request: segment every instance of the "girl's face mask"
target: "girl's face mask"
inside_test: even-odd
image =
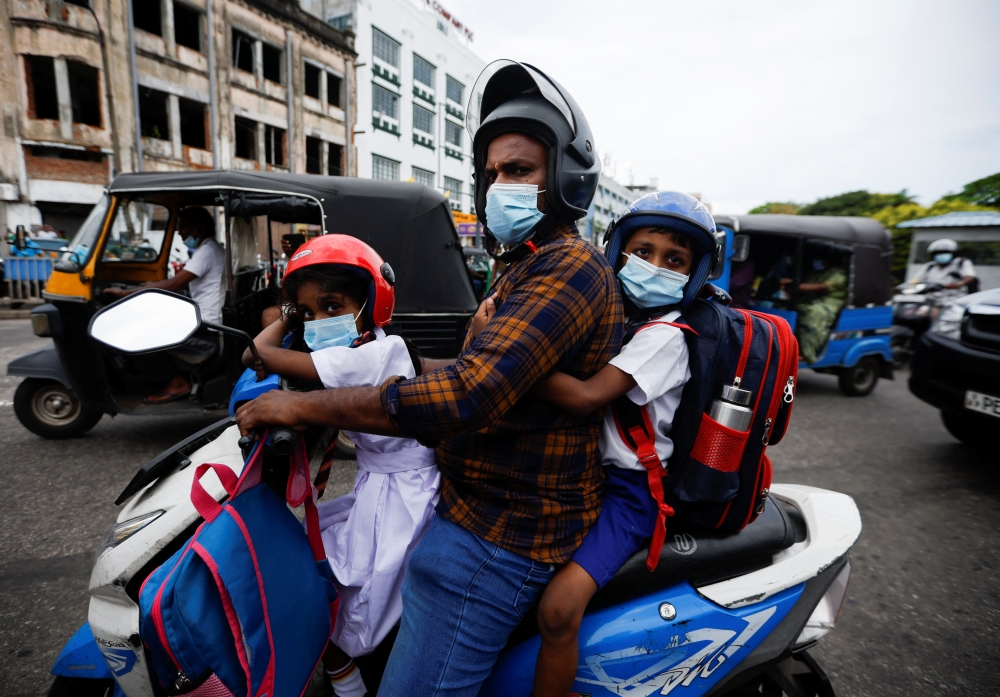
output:
[[[359,336],[355,320],[363,313],[367,300],[362,306],[357,316],[346,314],[319,320],[312,320],[304,323],[304,341],[312,351],[316,351],[327,348],[341,346],[348,346]]]
[[[689,276],[656,266],[634,255],[625,255],[628,261],[618,273],[625,295],[638,306],[644,308],[660,307],[679,303],[682,299]]]

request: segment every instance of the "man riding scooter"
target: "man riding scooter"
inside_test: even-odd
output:
[[[215,239],[215,223],[210,213],[204,208],[194,207],[184,209],[178,216],[177,230],[192,253],[190,260],[173,277],[155,282],[142,284],[141,288],[127,289],[111,287],[104,290],[103,295],[119,298],[129,295],[143,288],[158,288],[174,292],[188,290],[192,298],[199,306],[202,320],[215,324],[222,324],[222,307],[224,296],[223,274],[225,261],[225,252]],[[169,355],[184,364],[196,365],[210,358],[218,349],[218,342],[214,335],[204,334],[192,338],[182,346],[171,351]],[[148,404],[161,404],[183,398],[191,392],[191,381],[180,371],[160,392],[146,397],[143,401]]]

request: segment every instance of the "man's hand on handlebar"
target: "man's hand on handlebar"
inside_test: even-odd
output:
[[[283,426],[301,430],[308,426],[298,416],[300,402],[298,393],[281,390],[275,390],[264,394],[238,408],[235,418],[241,434],[245,436],[251,434],[255,428]]]

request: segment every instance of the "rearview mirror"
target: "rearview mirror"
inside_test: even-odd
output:
[[[732,257],[732,262],[743,262],[747,260],[749,255],[750,241],[749,235],[743,234],[738,234],[734,236],[734,249]]]
[[[94,315],[89,326],[89,334],[93,339],[114,349],[128,353],[142,353],[175,347],[187,341],[202,324],[198,305],[190,299],[180,295],[157,289],[147,289],[128,296],[104,308]]]

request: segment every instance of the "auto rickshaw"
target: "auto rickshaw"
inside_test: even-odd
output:
[[[228,171],[122,174],[114,180],[55,265],[43,296],[47,303],[31,312],[35,334],[53,339],[53,345],[12,361],[7,374],[24,377],[15,394],[14,409],[23,426],[42,437],[54,439],[81,436],[107,414],[163,415],[209,411],[224,414],[233,385],[244,370],[241,360],[244,342],[217,334],[218,346],[198,365],[186,367],[194,389],[186,400],[148,405],[143,400],[179,370],[175,361],[163,353],[129,356],[107,352],[88,338],[88,325],[96,311],[113,300],[101,292],[112,285],[129,287],[166,278],[178,211],[187,206],[202,206],[215,213],[226,252],[224,324],[253,336],[262,329],[262,310],[277,303],[282,268],[277,237],[293,225],[306,225],[313,234],[340,233],[358,237],[374,247],[393,268],[397,293],[394,321],[426,357],[449,357],[458,355],[466,325],[478,305],[446,197],[420,184],[306,175]]]
[[[816,353],[812,361],[800,361],[800,367],[838,375],[840,389],[849,396],[869,395],[880,377],[893,379],[893,358],[890,344],[893,314],[890,265],[892,250],[890,234],[876,220],[861,217],[809,216],[761,214],[734,216],[719,215],[715,219],[721,235],[725,234],[725,263],[719,265],[713,283],[729,291],[735,306],[781,316],[789,322],[804,349],[809,331],[809,348]],[[820,279],[821,272],[812,265],[819,259],[824,270],[837,269],[846,285],[842,301],[830,296],[824,309],[828,317],[817,322],[813,306],[822,293],[804,291],[801,284]],[[801,318],[810,317],[809,327]]]

